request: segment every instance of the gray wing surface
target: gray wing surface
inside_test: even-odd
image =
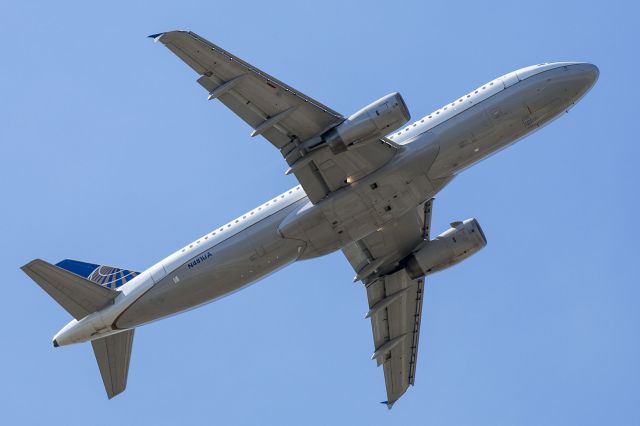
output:
[[[367,316],[371,321],[374,344],[374,352],[372,357],[378,364],[383,366],[387,396],[386,404],[390,408],[405,392],[409,386],[414,384],[424,288],[424,278],[412,280],[400,263],[416,246],[429,237],[432,203],[430,199],[424,206],[410,212],[393,224],[389,224],[379,231],[346,247],[343,252],[356,272],[356,279],[362,279],[367,291],[369,309]]]
[[[357,149],[334,154],[327,145],[323,145],[320,135],[344,121],[344,116],[296,90],[192,32],[172,31],[151,36],[162,43],[200,75],[197,82],[209,92],[209,99],[218,99],[254,129],[250,136],[261,135],[278,149],[290,167],[288,172],[293,172],[312,202],[316,202],[337,189],[370,173],[385,163],[395,154],[397,147],[384,139]]]
[[[130,360],[133,340],[134,331],[133,329],[95,340],[91,342],[107,394],[109,399],[124,391],[126,387]]]

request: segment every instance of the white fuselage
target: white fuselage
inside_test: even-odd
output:
[[[399,152],[386,164],[371,174],[335,192],[315,205],[311,204],[300,186],[293,188],[175,252],[120,287],[120,294],[111,305],[80,320],[72,320],[53,338],[61,345],[81,342],[106,336],[210,302],[238,290],[295,261],[320,256],[339,249],[390,224],[440,191],[457,173],[542,126],[569,109],[591,88],[598,75],[597,67],[583,63],[550,63],[520,69],[491,81],[389,136],[388,140],[401,146]]]

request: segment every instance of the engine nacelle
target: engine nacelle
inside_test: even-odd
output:
[[[361,142],[375,138],[379,138],[397,129],[406,123],[410,119],[410,115],[406,105],[400,94],[396,92],[388,95],[376,101],[360,110],[349,117],[339,125],[324,134],[323,138],[330,147],[333,153],[343,152],[355,145]]]
[[[453,227],[448,229],[433,240],[430,241],[421,248],[413,253],[406,259],[405,263],[408,274],[414,279],[445,269],[463,260],[476,253],[486,245],[487,241],[483,232],[478,222],[472,218],[462,222],[452,223]]]

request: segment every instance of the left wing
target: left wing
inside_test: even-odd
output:
[[[408,213],[394,223],[387,225],[381,230],[346,247],[343,252],[356,272],[355,280],[362,280],[367,290],[369,310],[366,317],[371,319],[374,342],[374,352],[372,357],[379,365],[383,365],[387,396],[386,403],[389,409],[405,392],[409,385],[414,385],[424,285],[424,278],[411,279],[401,263],[422,241],[428,240],[431,217],[432,199],[417,209]]]
[[[250,136],[262,135],[278,149],[290,167],[288,173],[293,172],[312,202],[316,203],[330,193],[370,173],[385,163],[395,154],[397,147],[385,138],[345,152],[334,153],[320,136],[328,130],[343,122],[345,117],[335,111],[289,86],[192,32],[172,31],[149,36],[162,43],[199,74],[198,83],[209,92],[209,99],[218,99],[254,129]]]

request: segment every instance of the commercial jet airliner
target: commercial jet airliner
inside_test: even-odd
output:
[[[388,409],[414,384],[425,277],[468,258],[487,244],[484,232],[475,218],[452,222],[449,229],[431,239],[432,198],[461,171],[552,121],[574,106],[592,88],[600,73],[595,65],[579,62],[542,63],[513,71],[472,90],[411,124],[407,106],[399,93],[390,93],[347,117],[305,95],[192,32],[174,31],[151,35],[198,73],[197,82],[207,91],[209,100],[217,99],[252,127],[251,138],[260,135],[279,150],[299,185],[206,234],[142,272],[67,259],[53,265],[37,258],[21,268],[74,318],[52,338],[55,347],[90,341],[109,399],[125,390],[134,331],[140,325],[214,301],[242,288],[291,263],[341,250],[355,271],[354,281],[362,281],[367,294],[373,337],[373,361],[383,366]]]

